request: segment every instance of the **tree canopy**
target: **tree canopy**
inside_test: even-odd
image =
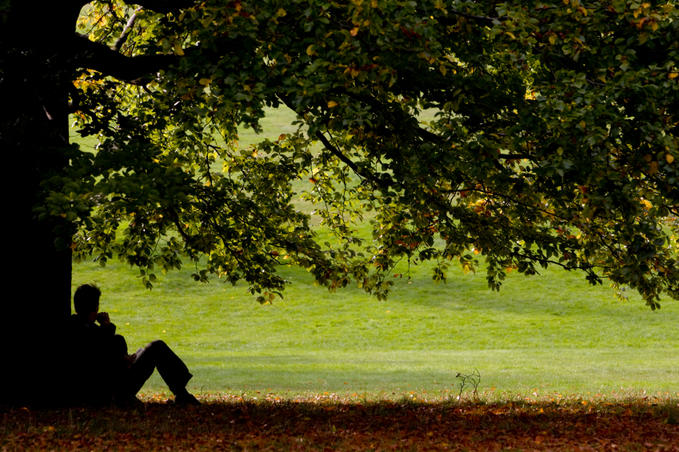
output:
[[[60,26],[71,27],[69,42],[56,50],[55,80],[67,79],[70,111],[81,134],[99,137],[95,153],[67,144],[61,150],[69,163],[41,180],[41,199],[32,206],[36,218],[60,218],[73,228],[71,248],[77,257],[95,256],[103,262],[118,255],[140,268],[149,285],[157,269],[179,268],[186,257],[195,260],[197,280],[215,274],[233,282],[245,279],[264,302],[285,288],[277,270],[282,261],[306,267],[320,283],[334,289],[353,282],[382,298],[387,293],[397,261],[435,261],[434,279],[444,280],[449,264],[485,268],[489,285],[498,289],[510,268],[529,275],[551,265],[584,272],[589,282],[633,287],[655,309],[662,294],[679,297],[679,270],[677,259],[679,80],[679,14],[675,1],[640,0],[485,2],[454,0],[350,0],[346,1],[206,0],[68,1],[49,8],[71,12]],[[297,114],[297,130],[246,148],[237,146],[239,126],[257,129],[268,107],[290,108]],[[300,195],[317,204],[317,212],[338,238],[332,243],[318,243],[308,217],[294,206]],[[358,221],[370,221],[373,236],[364,238],[355,232]],[[11,10],[4,22],[37,13]],[[6,54],[25,58],[15,46]]]

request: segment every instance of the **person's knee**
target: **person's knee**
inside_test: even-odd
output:
[[[155,340],[148,343],[143,347],[137,351],[137,355],[156,356],[160,355],[165,353],[169,348],[165,342],[161,340]]]
[[[168,345],[162,340],[155,340],[148,344],[148,348],[155,350],[165,350],[169,349]]]

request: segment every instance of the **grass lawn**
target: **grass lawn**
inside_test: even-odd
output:
[[[216,281],[199,285],[190,278],[191,269],[164,275],[150,292],[142,287],[135,270],[114,262],[103,268],[91,263],[74,264],[73,286],[93,281],[103,289],[102,310],[107,310],[132,349],[158,337],[167,341],[187,362],[195,376],[190,385],[198,393],[257,394],[274,393],[290,397],[328,392],[370,398],[397,398],[412,392],[442,396],[458,394],[458,373],[469,374],[477,369],[481,376],[479,390],[502,398],[517,394],[600,394],[679,393],[679,304],[666,299],[661,310],[653,312],[633,295],[628,302],[619,302],[608,287],[590,287],[581,275],[553,270],[533,278],[511,275],[500,293],[488,291],[484,275],[453,271],[445,285],[433,283],[427,265],[411,269],[411,280],[395,278],[396,285],[389,301],[379,302],[353,287],[333,293],[315,286],[307,275],[293,267],[281,269],[292,283],[282,299],[271,305],[259,305],[243,286],[233,287]],[[269,115],[264,126],[274,136],[285,131],[291,115],[278,110]],[[142,390],[151,394],[166,389],[156,376]],[[250,145],[257,138],[245,132],[240,145]]]
[[[624,303],[615,300],[609,288],[591,288],[576,275],[552,272],[533,278],[511,277],[500,293],[488,291],[483,275],[457,274],[446,284],[433,284],[424,268],[416,268],[410,284],[400,278],[389,301],[380,302],[351,287],[333,294],[313,285],[311,279],[298,270],[285,269],[286,276],[293,281],[283,300],[261,306],[241,287],[219,283],[199,284],[190,281],[189,271],[168,274],[150,291],[141,287],[134,271],[119,263],[102,269],[94,264],[77,264],[74,273],[74,285],[93,280],[103,288],[102,308],[108,310],[132,348],[159,337],[169,342],[188,363],[195,375],[191,388],[199,392],[306,394],[327,392],[389,397],[413,391],[443,394],[457,392],[457,373],[469,374],[476,369],[481,375],[480,390],[501,394],[543,392],[573,393],[658,392],[679,393],[679,337],[677,304],[668,300],[660,311],[652,312],[637,299]],[[145,386],[147,391],[163,390],[162,382],[154,378]]]

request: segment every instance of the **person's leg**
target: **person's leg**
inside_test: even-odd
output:
[[[134,397],[156,368],[170,390],[175,394],[178,401],[184,403],[193,403],[198,401],[186,391],[186,385],[192,376],[184,362],[161,340],[152,342],[141,348],[133,355],[133,360],[127,373],[126,392]]]

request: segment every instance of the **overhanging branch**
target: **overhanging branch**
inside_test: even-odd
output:
[[[160,54],[135,56],[131,57],[123,55],[118,52],[126,40],[137,18],[137,13],[144,8],[160,13],[169,13],[192,7],[196,4],[196,0],[133,0],[128,3],[140,5],[129,19],[123,31],[117,41],[109,48],[102,44],[90,41],[87,37],[75,32],[74,45],[75,62],[77,66],[96,70],[124,81],[133,83],[139,82],[160,70],[178,63],[179,57],[175,55],[166,55]],[[79,0],[82,4],[84,0]]]
[[[444,142],[444,138],[422,127],[417,119],[398,107],[388,105],[370,94],[362,94],[356,93],[350,90],[338,90],[339,94],[348,96],[371,107],[390,123],[395,130],[403,130],[404,124],[421,140],[433,143],[440,144]]]
[[[86,36],[76,33],[74,39],[74,46],[76,50],[75,64],[79,67],[93,69],[114,77],[122,81],[134,83],[146,78],[160,70],[167,68],[178,63],[180,56],[174,55],[158,54],[154,55],[126,56],[102,44],[91,41]]]
[[[194,0],[131,0],[128,4],[135,4],[147,9],[161,13],[167,13],[176,11],[194,6],[197,2]]]
[[[366,174],[350,159],[332,144],[324,134],[319,131],[316,132],[316,136],[323,145],[329,151],[338,158],[350,168],[356,174],[365,179],[375,183],[379,182],[373,178],[371,174]]]
[[[454,16],[464,17],[464,18],[480,22],[484,22],[492,24],[498,23],[504,19],[496,17],[487,16],[472,14],[457,10],[453,10],[449,13]],[[444,21],[447,22],[449,21]]]

